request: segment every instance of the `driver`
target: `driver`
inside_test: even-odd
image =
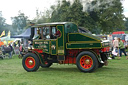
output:
[[[60,37],[61,35],[60,31],[58,29],[57,32],[55,34],[56,37]]]

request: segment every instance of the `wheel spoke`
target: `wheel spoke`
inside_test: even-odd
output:
[[[91,57],[87,55],[85,55],[81,57],[80,62],[81,66],[85,69],[88,69],[92,67],[93,63],[93,61]]]
[[[27,57],[25,61],[25,63],[26,67],[31,69],[32,68],[35,66],[35,59],[32,57]]]

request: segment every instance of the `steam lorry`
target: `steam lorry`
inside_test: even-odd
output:
[[[37,30],[37,34],[33,33],[35,32],[31,32],[32,34],[31,36],[33,37],[32,44],[32,48],[28,50],[28,51],[24,56],[22,60],[22,65],[25,70],[29,72],[37,71],[41,65],[42,68],[49,68],[53,63],[66,64],[75,64],[80,71],[85,72],[92,72],[96,70],[96,69],[105,65],[107,65],[107,55],[109,52],[109,42],[105,42],[101,41],[101,39],[97,37],[85,32],[84,30],[80,30],[78,26],[74,23],[70,22],[55,22],[51,23],[47,23],[39,24],[31,26],[31,28],[32,30],[36,28]],[[56,35],[57,31],[59,31],[59,36]]]

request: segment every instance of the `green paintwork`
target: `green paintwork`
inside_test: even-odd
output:
[[[87,33],[79,33],[78,30],[78,26],[75,24],[71,22],[55,22],[53,23],[48,23],[38,24],[31,27],[34,28],[40,28],[47,27],[48,25],[49,29],[51,27],[56,27],[56,29],[60,31],[61,35],[61,36],[55,39],[54,38],[50,39],[39,39],[33,40],[33,47],[36,49],[41,49],[42,51],[42,53],[46,53],[52,55],[57,55],[64,56],[68,54],[66,53],[68,49],[85,49],[89,51],[90,51],[95,54],[99,61],[99,62],[101,61],[101,57],[96,53],[92,50],[90,49],[97,49],[101,50],[99,49],[110,46],[108,42],[101,42],[101,39],[100,38]],[[40,60],[43,65],[44,63],[44,62],[41,54],[36,52],[35,52],[39,57]],[[49,34],[51,32],[50,30]]]
[[[68,39],[69,37],[68,42],[78,41],[76,42],[87,41],[93,42],[91,41],[98,41],[96,42],[100,41],[100,39],[96,37],[89,34],[75,33],[69,33]]]
[[[44,52],[50,54],[50,40],[48,41],[44,41],[43,53]]]
[[[74,33],[78,32],[78,29],[76,24],[72,23],[66,23],[65,26],[65,33]]]
[[[33,46],[35,49],[39,48],[37,49],[42,49],[44,44],[45,43],[41,40],[33,40]]]
[[[51,55],[56,55],[57,53],[57,45],[56,42],[57,44],[56,40],[51,40]],[[55,48],[54,49],[54,47],[55,47]]]
[[[66,48],[69,49],[88,49],[101,48],[101,43],[67,43]]]
[[[65,43],[64,38],[64,26],[62,25],[57,25],[57,29],[61,32],[61,36],[57,38],[58,47],[57,51],[58,50],[57,54],[58,52],[58,55],[64,55],[65,53],[65,48],[64,41]]]
[[[33,43],[33,47],[36,49],[43,49],[43,51],[41,51],[49,54],[50,52],[50,40],[34,40]]]
[[[35,27],[52,26],[56,26],[57,30],[59,30],[61,32],[61,36],[56,39],[52,39],[40,40],[33,40],[34,44],[33,45],[35,49],[42,49],[42,52],[47,53],[53,55],[65,55],[66,53],[66,49],[96,49],[96,48],[98,49],[109,46],[110,45],[106,45],[106,43],[101,43],[101,42],[100,38],[97,37],[87,33],[79,33],[78,30],[78,26],[75,24],[71,22],[57,22],[55,23],[46,23],[35,25]],[[55,47],[53,50],[54,45]]]
[[[39,52],[33,51],[38,57],[41,63],[41,64],[45,64],[43,59],[41,55],[42,54],[37,53]]]

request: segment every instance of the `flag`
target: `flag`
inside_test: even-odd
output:
[[[10,36],[11,32],[10,34],[10,30],[8,33],[8,36]]]
[[[5,34],[5,30],[1,33],[0,37],[4,36]]]

